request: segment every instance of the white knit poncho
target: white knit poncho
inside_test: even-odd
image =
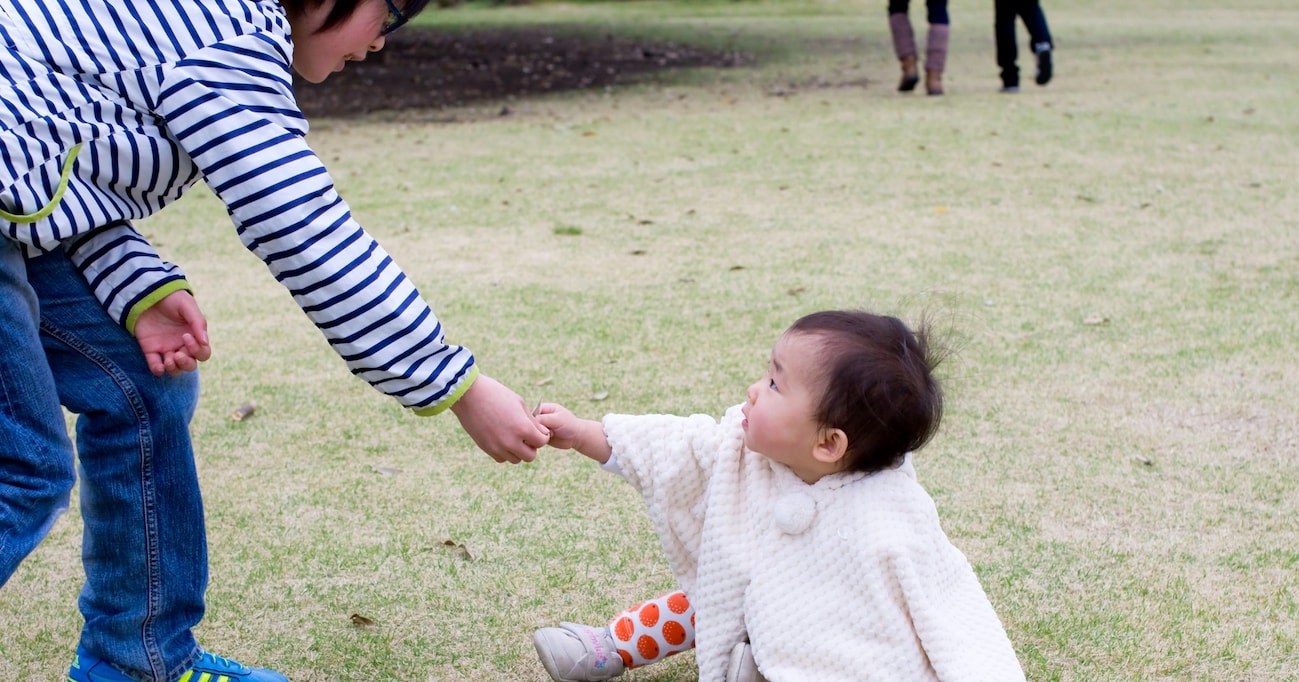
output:
[[[607,415],[602,422],[613,452],[611,463],[643,496],[674,573],[696,610],[696,653],[701,682],[722,682],[732,646],[748,638],[761,673],[771,682],[1024,681],[1024,675],[1008,637],[965,556],[945,537],[932,499],[917,482],[909,460],[897,469],[869,474],[842,472],[808,485],[787,468],[743,447],[742,414],[739,405],[728,410],[720,424],[710,416]]]

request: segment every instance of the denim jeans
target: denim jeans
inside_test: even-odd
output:
[[[172,681],[191,665],[199,650],[190,629],[202,619],[208,570],[204,519],[188,426],[199,397],[197,374],[158,378],[150,374],[136,340],[108,316],[61,250],[25,261],[16,243],[0,236],[0,585],[7,581],[23,558],[39,543],[67,504],[74,479],[74,456],[60,404],[76,415],[75,435],[83,526],[82,556],[86,579],[78,604],[85,621],[80,643],[90,651],[147,681]]]

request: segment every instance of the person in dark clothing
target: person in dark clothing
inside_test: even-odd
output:
[[[1044,13],[1040,5],[1040,0],[995,0],[995,16],[994,20],[997,63],[1001,70],[1002,92],[1010,93],[1019,92],[1019,70],[1017,65],[1016,18],[1022,19],[1029,34],[1029,45],[1036,57],[1036,67],[1035,82],[1039,85],[1045,85],[1052,79],[1053,71],[1052,54],[1054,45]]]

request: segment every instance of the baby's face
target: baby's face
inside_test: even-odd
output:
[[[743,421],[745,443],[747,447],[789,467],[803,479],[810,482],[827,473],[823,464],[813,457],[813,451],[820,439],[821,429],[814,417],[816,407],[821,397],[817,371],[820,343],[817,336],[800,333],[786,333],[775,344],[766,374],[748,388]]]

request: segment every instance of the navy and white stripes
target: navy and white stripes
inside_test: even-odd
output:
[[[164,261],[130,224],[166,206],[202,176],[226,205],[243,245],[262,259],[357,375],[417,411],[441,411],[475,374],[473,357],[465,348],[445,345],[441,324],[388,254],[355,222],[321,162],[305,143],[307,125],[292,94],[290,26],[277,0],[0,0],[0,191],[0,209],[15,214],[33,214],[49,204],[60,181],[60,168],[74,145],[83,144],[62,199],[49,217],[29,223],[0,220],[3,235],[39,252],[63,244],[112,317],[125,324],[151,293],[184,277],[177,267]]]

